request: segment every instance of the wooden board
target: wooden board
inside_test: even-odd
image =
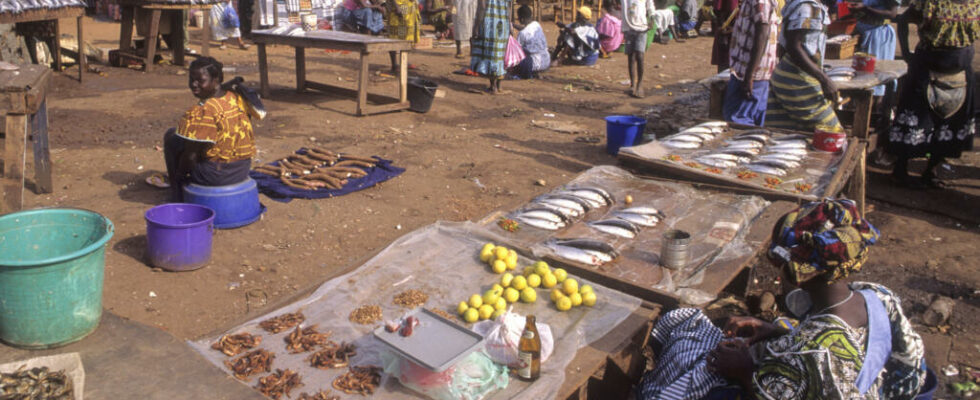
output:
[[[76,17],[84,15],[85,7],[64,7],[56,9],[38,9],[30,10],[15,14],[11,13],[0,13],[0,22],[5,24],[12,23],[37,21]]]

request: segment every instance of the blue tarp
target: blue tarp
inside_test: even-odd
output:
[[[334,197],[371,187],[377,184],[393,178],[403,173],[405,169],[393,166],[391,161],[376,156],[372,157],[377,159],[376,166],[371,168],[357,167],[366,171],[368,175],[358,178],[348,178],[348,183],[340,189],[319,188],[315,190],[306,190],[290,187],[281,182],[279,178],[254,171],[250,171],[249,175],[256,181],[259,191],[276,201],[289,202],[294,198],[315,199]],[[298,150],[295,154],[306,154],[306,148]],[[278,167],[278,161],[266,165]]]

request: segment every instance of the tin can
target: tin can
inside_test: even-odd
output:
[[[852,68],[857,71],[871,73],[875,71],[876,58],[872,55],[865,53],[859,52],[854,54],[852,64]]]
[[[690,258],[690,243],[691,237],[689,233],[679,230],[670,230],[664,233],[662,249],[660,256],[660,265],[669,269],[681,269],[688,265]]]
[[[813,147],[818,150],[828,152],[838,152],[842,150],[846,143],[846,133],[838,133],[826,131],[819,128],[815,130],[813,140]]]

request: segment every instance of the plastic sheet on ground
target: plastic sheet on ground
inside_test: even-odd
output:
[[[751,178],[745,175],[741,178],[737,174],[748,171],[743,165],[717,170],[697,162],[696,158],[724,147],[724,140],[745,129],[738,128],[721,134],[698,149],[674,149],[666,147],[659,141],[653,141],[635,146],[622,148],[619,152],[647,160],[663,163],[672,168],[707,174],[734,180],[743,185],[765,190],[771,190],[813,197],[821,197],[830,183],[847,152],[847,142],[842,150],[832,153],[815,150],[810,145],[805,157],[801,161],[799,167],[788,170],[786,175],[777,177],[772,175],[757,173]],[[767,182],[766,178],[778,178],[778,182],[774,181]],[[773,134],[776,138],[782,134]],[[806,141],[812,141],[812,137]]]
[[[474,223],[439,222],[407,234],[394,242],[376,256],[354,271],[326,282],[307,298],[227,331],[233,333],[247,332],[264,336],[260,347],[277,354],[271,368],[293,369],[301,374],[304,386],[293,394],[331,388],[332,380],[346,370],[320,370],[310,367],[306,359],[311,353],[287,354],[283,340],[289,333],[269,334],[257,326],[260,321],[288,312],[302,311],[306,319],[302,326],[318,325],[320,331],[332,331],[332,341],[355,341],[359,348],[351,365],[381,365],[381,353],[386,347],[372,336],[371,331],[381,324],[359,325],[347,320],[350,312],[360,306],[374,304],[382,307],[384,320],[397,318],[409,310],[393,304],[393,296],[408,289],[421,290],[428,294],[427,308],[441,310],[453,315],[457,304],[475,293],[482,293],[500,280],[479,258],[479,252],[485,242],[501,243],[501,237]],[[599,300],[594,307],[578,307],[566,312],[558,312],[549,300],[549,291],[539,287],[537,302],[532,304],[518,303],[513,305],[515,313],[536,315],[538,321],[549,324],[555,336],[556,346],[551,358],[542,366],[540,379],[531,384],[512,378],[507,388],[493,394],[489,398],[549,399],[555,397],[564,379],[564,371],[578,349],[608,333],[639,307],[641,300],[580,279],[594,286]],[[228,371],[223,362],[229,358],[210,347],[221,335],[190,343],[196,350],[221,369]],[[415,395],[389,377],[383,377],[382,386],[372,398],[402,398]],[[518,269],[536,261],[520,253]],[[253,377],[246,385],[255,386],[259,377]],[[361,396],[341,394],[343,398],[361,398]]]
[[[610,193],[616,202],[610,206],[593,209],[568,227],[553,232],[522,224],[518,231],[512,233],[502,230],[496,223],[491,230],[519,246],[531,249],[536,256],[560,258],[545,244],[549,238],[588,238],[607,242],[620,252],[620,257],[599,267],[591,267],[603,274],[642,287],[655,288],[687,298],[689,304],[701,304],[715,297],[692,289],[700,283],[704,270],[715,262],[749,256],[755,251],[744,239],[748,225],[770,204],[760,197],[698,190],[689,185],[639,178],[620,168],[612,166],[598,166],[588,170],[569,182],[565,187],[599,187]],[[615,212],[628,207],[653,207],[663,212],[667,217],[654,227],[642,227],[635,238],[630,239],[601,232],[587,226],[588,222],[611,218]],[[660,267],[659,263],[664,233],[671,229],[679,229],[691,234],[691,261],[688,267],[678,271],[670,271]],[[628,206],[622,202],[627,194],[633,197],[633,203]]]

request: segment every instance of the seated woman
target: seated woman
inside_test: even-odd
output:
[[[221,63],[210,57],[201,57],[192,62],[189,68],[189,87],[192,94],[200,100],[183,114],[177,129],[169,129],[164,136],[164,154],[171,191],[171,201],[181,202],[183,197],[183,186],[190,183],[208,186],[221,186],[239,183],[245,180],[251,167],[251,158],[255,153],[251,116],[253,106],[246,97],[239,93],[238,87],[222,86],[223,76]],[[233,83],[241,82],[236,78]]]
[[[791,330],[750,317],[731,317],[723,330],[716,327],[697,309],[678,309],[663,315],[652,333],[656,342],[664,347],[658,353],[657,368],[646,375],[638,388],[638,397],[644,399],[756,398],[763,399],[912,399],[921,391],[926,377],[923,342],[903,313],[899,297],[878,283],[847,282],[848,274],[859,271],[868,254],[868,247],[876,242],[879,232],[859,215],[854,202],[849,200],[827,200],[808,204],[784,216],[774,229],[768,257],[784,273],[784,281],[801,289],[787,296],[787,308],[802,320]]]
[[[526,5],[520,7],[517,12],[520,24],[525,27],[517,34],[517,39],[525,54],[525,58],[516,66],[512,69],[512,73],[523,79],[532,79],[537,73],[548,69],[551,61],[548,51],[547,43],[545,35],[539,23],[534,21],[531,9]]]
[[[598,33],[590,22],[591,18],[591,9],[586,6],[582,6],[577,10],[578,14],[574,23],[567,26],[559,23],[560,32],[557,44],[551,56],[552,63],[564,62],[568,64],[588,66],[594,65],[598,59],[600,46]]]
[[[348,30],[359,33],[377,35],[381,33],[385,26],[382,5],[373,4],[371,0],[344,0],[341,11],[341,17]]]

